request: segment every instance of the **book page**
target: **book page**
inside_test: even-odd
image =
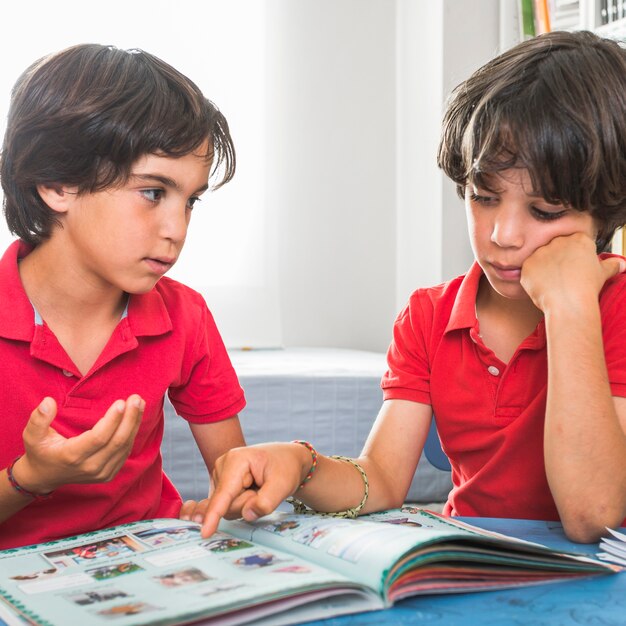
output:
[[[383,594],[386,575],[396,561],[409,551],[447,540],[480,534],[450,523],[428,512],[414,507],[404,507],[399,509],[363,516],[356,521],[316,515],[299,515],[279,512],[263,518],[252,524],[241,521],[223,521],[219,527],[236,536],[289,552],[315,562],[372,588]]]
[[[347,593],[352,611],[382,608],[380,599],[372,600],[373,592],[361,592],[355,583],[348,581],[341,575],[287,553],[221,533],[205,540],[200,537],[200,526],[194,523],[169,519],[138,522],[59,541],[0,552],[0,597],[34,624],[91,624],[112,621],[119,626],[145,624],[178,624],[202,617],[231,613],[225,623],[241,623],[282,609],[277,601],[286,598],[290,606],[322,598],[326,589],[330,596],[338,591]],[[256,612],[243,611],[238,615],[232,613],[251,606],[258,606]]]
[[[586,571],[608,573],[615,571],[607,565],[582,556],[564,555],[538,544],[480,529],[456,520],[408,505],[401,508],[363,516],[354,521],[319,515],[303,515],[276,513],[250,524],[242,521],[222,522],[221,528],[242,539],[253,540],[272,548],[280,549],[321,565],[377,590],[389,606],[394,597],[410,594],[500,587],[526,584],[539,579],[546,580]],[[420,583],[408,586],[401,577],[409,575]],[[445,581],[440,583],[436,569],[446,568]],[[390,585],[396,585],[391,593]]]

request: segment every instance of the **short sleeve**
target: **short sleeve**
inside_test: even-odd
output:
[[[170,388],[169,396],[178,414],[193,423],[209,423],[228,418],[240,412],[245,406],[244,394],[212,315],[205,304],[201,310],[196,337],[189,355],[185,357],[185,376],[180,385]]]
[[[424,314],[419,290],[413,294],[408,304],[396,319],[393,330],[393,338],[387,354],[388,370],[384,375],[381,384],[384,400],[399,399],[431,404],[430,391],[430,371],[426,339],[428,327],[432,325]]]

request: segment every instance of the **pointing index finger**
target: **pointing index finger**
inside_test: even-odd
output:
[[[225,477],[218,483],[214,492],[210,495],[207,509],[202,526],[202,536],[206,538],[214,533],[217,529],[219,522],[228,512],[234,500],[252,484],[251,475],[247,467],[234,472],[226,473]]]

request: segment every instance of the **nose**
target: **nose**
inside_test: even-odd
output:
[[[176,202],[163,207],[163,212],[160,227],[161,236],[175,243],[179,243],[185,241],[190,215],[185,204]]]
[[[524,238],[523,216],[523,212],[510,208],[503,208],[496,213],[492,227],[491,241],[497,245],[504,248],[518,248],[522,247]]]

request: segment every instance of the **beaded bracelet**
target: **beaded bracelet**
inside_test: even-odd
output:
[[[301,440],[295,440],[291,443],[296,443],[304,446],[310,451],[312,458],[312,464],[310,469],[305,477],[299,485],[298,490],[303,488],[307,482],[311,479],[315,470],[317,466],[318,455],[315,449],[312,444],[307,441]]]
[[[24,496],[32,498],[37,501],[42,500],[46,500],[52,496],[53,492],[49,492],[44,494],[37,494],[30,491],[21,486],[17,481],[14,476],[13,470],[16,463],[21,457],[21,455],[16,457],[7,469],[7,475],[9,482],[14,489],[19,493]]]
[[[355,507],[343,511],[333,512],[320,512],[307,507],[303,502],[293,497],[286,499],[293,506],[295,514],[305,514],[309,515],[316,514],[323,516],[337,518],[344,518],[355,519],[366,504],[369,494],[369,482],[365,470],[355,461],[351,458],[339,455],[334,455],[329,458],[345,461],[353,465],[360,473],[364,483],[364,494],[359,504]]]

